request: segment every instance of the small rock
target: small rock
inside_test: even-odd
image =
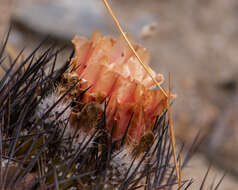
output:
[[[140,38],[145,39],[149,38],[156,34],[158,28],[158,24],[156,23],[151,23],[153,24],[145,25],[142,29],[140,34]]]

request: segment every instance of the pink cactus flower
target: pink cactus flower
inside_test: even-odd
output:
[[[71,63],[77,67],[76,71],[80,79],[84,79],[84,84],[80,84],[79,88],[91,87],[86,94],[84,98],[84,103],[88,103],[91,101],[98,101],[99,97],[106,97],[110,99],[106,112],[107,116],[107,128],[109,132],[114,127],[113,139],[117,139],[122,138],[127,128],[130,119],[133,113],[132,120],[128,130],[127,139],[131,142],[137,143],[144,135],[151,132],[155,120],[166,108],[167,99],[161,90],[154,90],[154,83],[142,66],[140,64],[124,40],[121,35],[116,41],[110,37],[102,36],[98,31],[94,31],[90,40],[77,37],[73,39],[76,54]],[[149,65],[150,56],[148,50],[139,46],[134,44],[135,49],[145,64]],[[163,83],[163,76],[151,70],[153,75],[159,83]]]

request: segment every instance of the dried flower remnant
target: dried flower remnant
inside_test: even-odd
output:
[[[76,71],[78,75],[84,81],[79,85],[80,90],[83,90],[82,87],[86,88],[90,86],[90,89],[84,94],[83,103],[88,103],[92,101],[98,102],[98,99],[102,101],[102,97],[106,98],[110,98],[106,113],[107,115],[107,128],[110,133],[112,128],[114,125],[113,135],[113,139],[118,139],[122,138],[127,129],[128,124],[133,113],[133,117],[130,124],[126,140],[137,144],[144,135],[151,133],[153,124],[157,116],[158,116],[163,112],[166,107],[167,98],[161,90],[154,90],[155,85],[151,78],[140,64],[124,40],[122,36],[121,36],[116,40],[109,37],[102,36],[98,31],[94,31],[90,40],[82,39],[75,37],[73,41],[75,48],[76,56],[71,60],[72,67],[77,68]],[[149,65],[149,53],[146,49],[134,44],[134,48],[146,65]],[[151,70],[154,78],[161,84],[163,81],[163,76]]]

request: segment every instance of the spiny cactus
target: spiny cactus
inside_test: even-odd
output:
[[[115,135],[116,123],[113,123],[110,130],[108,130],[107,109],[111,98],[102,97],[96,101],[87,102],[83,100],[91,87],[79,88],[84,79],[74,75],[73,70],[70,63],[74,55],[73,51],[65,63],[60,68],[56,70],[57,55],[61,52],[51,47],[39,55],[38,51],[46,41],[42,41],[31,54],[22,61],[20,58],[22,51],[15,60],[9,62],[9,67],[1,79],[0,87],[0,189],[83,189],[107,190],[116,189],[122,190],[129,189],[143,189],[147,190],[158,189],[173,189],[176,184],[175,167],[172,161],[172,149],[169,138],[167,114],[166,110],[157,116],[150,127],[151,131],[142,136],[136,145],[129,144],[128,135],[134,113],[130,114],[126,129],[121,136]],[[6,54],[5,49],[10,31],[0,52],[0,64],[6,64]],[[196,146],[196,141],[182,163],[181,168],[188,162]],[[192,181],[182,181],[183,189],[188,189]]]

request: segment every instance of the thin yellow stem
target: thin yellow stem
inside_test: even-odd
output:
[[[167,93],[165,91],[160,85],[157,81],[153,76],[149,68],[149,66],[145,65],[135,50],[133,46],[127,37],[125,33],[120,25],[118,20],[114,14],[112,10],[107,1],[108,0],[103,0],[104,4],[107,9],[109,13],[113,19],[115,23],[121,34],[122,34],[128,45],[133,52],[136,57],[142,66],[149,75],[158,88],[162,91],[165,96],[168,97]]]
[[[174,162],[175,165],[177,178],[179,189],[181,188],[181,182],[180,178],[179,169],[177,163],[177,159],[175,147],[175,138],[173,126],[172,114],[171,110],[170,101],[170,74],[169,72],[168,87],[168,95],[167,104],[169,120],[169,128],[171,140],[173,154]]]
[[[179,190],[181,190],[181,186],[182,176],[182,170],[181,165],[182,167],[181,162],[181,154],[179,154],[179,184],[178,182],[179,186]]]
[[[112,10],[107,1],[108,0],[103,0],[104,4],[115,23],[121,34],[122,34],[128,45],[133,52],[136,57],[142,66],[149,75],[158,88],[159,88],[168,99],[167,98],[167,103],[169,118],[169,128],[171,140],[173,154],[174,162],[176,168],[177,182],[178,180],[179,189],[181,189],[181,180],[180,175],[181,177],[181,172],[179,172],[179,169],[177,163],[177,158],[175,148],[175,137],[173,128],[173,124],[171,111],[170,104],[170,74],[169,77],[169,94],[167,94],[165,90],[164,90],[153,76],[150,70],[149,66],[145,65],[135,50],[133,46],[127,37],[120,24],[118,20],[114,14]]]

